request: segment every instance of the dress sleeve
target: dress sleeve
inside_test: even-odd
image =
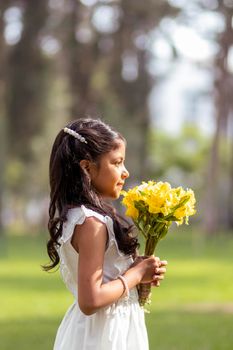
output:
[[[73,235],[74,231],[76,225],[82,225],[87,217],[95,217],[100,221],[106,225],[107,223],[108,225],[108,217],[100,214],[92,210],[87,208],[83,205],[81,207],[73,208],[68,211],[67,221],[63,224],[63,230],[61,239],[61,243],[65,243],[68,241],[70,241]]]
[[[59,241],[60,245],[58,248],[58,252],[60,257],[60,270],[62,278],[67,287],[71,292],[76,299],[77,295],[77,286],[78,264],[78,252],[74,248],[71,243],[72,238],[76,225],[82,225],[87,217],[96,217],[100,221],[106,225],[109,237],[109,242],[107,243],[112,245],[113,239],[113,235],[111,226],[112,220],[110,217],[102,215],[92,210],[87,208],[83,205],[80,207],[69,209],[67,216],[67,221],[63,225],[62,235]]]

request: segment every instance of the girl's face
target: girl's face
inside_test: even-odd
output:
[[[91,163],[89,170],[89,176],[90,174],[92,184],[100,195],[105,198],[117,199],[120,195],[120,191],[121,191],[125,181],[125,179],[129,177],[129,173],[124,165],[125,157],[125,143],[121,140],[119,140],[119,145],[118,147],[103,155],[100,159],[97,166],[95,163]]]

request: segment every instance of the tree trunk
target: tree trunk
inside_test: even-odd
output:
[[[96,114],[96,110],[95,97],[93,93],[91,82],[93,73],[96,66],[96,52],[97,54],[96,46],[97,44],[95,38],[92,39],[88,42],[83,43],[77,39],[77,30],[81,24],[85,15],[88,15],[88,9],[77,0],[69,0],[69,13],[66,18],[66,36],[63,54],[65,60],[66,70],[68,73],[68,79],[70,88],[71,100],[71,106],[70,110],[71,118],[74,119],[88,116],[90,114]]]
[[[45,76],[47,67],[47,63],[42,53],[40,45],[40,34],[47,17],[47,0],[31,0],[19,2],[19,5],[24,6],[23,13],[23,28],[20,40],[13,46],[9,52],[8,68],[7,75],[7,110],[9,141],[10,154],[14,157],[18,157],[24,161],[30,161],[32,153],[30,139],[41,132],[43,125],[44,108],[46,99]]]
[[[225,17],[226,27],[225,31],[220,35],[219,42],[220,50],[215,61],[215,98],[216,120],[216,128],[213,140],[207,178],[206,189],[205,207],[204,226],[205,231],[210,234],[211,233],[216,232],[220,224],[220,215],[222,211],[228,211],[226,198],[224,200],[226,205],[220,204],[219,192],[220,194],[219,181],[221,174],[219,155],[219,147],[223,135],[226,139],[228,123],[231,113],[232,97],[228,95],[232,89],[230,84],[231,80],[230,73],[226,64],[229,50],[233,42],[233,35],[231,23],[232,15],[232,10],[226,7],[222,3],[221,7],[221,11]]]
[[[6,58],[6,47],[4,37],[4,19],[3,21],[4,12],[7,7],[7,3],[0,3],[0,162],[1,166],[0,175],[0,235],[4,234],[3,233],[2,210],[3,212],[3,200],[5,189],[4,177],[5,173],[6,159],[6,155],[7,149],[6,144],[7,140],[6,133],[6,112],[5,99],[6,87],[5,76]]]
[[[218,223],[218,203],[217,199],[218,187],[219,162],[219,150],[220,128],[220,117],[217,118],[215,134],[213,140],[212,146],[209,163],[207,178],[206,186],[204,216],[204,229],[207,234],[211,234],[217,231]]]
[[[228,225],[229,229],[233,230],[233,151],[230,152],[232,152],[231,155],[230,173],[230,182],[228,200]]]

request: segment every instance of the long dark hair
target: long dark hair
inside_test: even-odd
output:
[[[85,158],[98,164],[100,157],[104,154],[118,147],[120,141],[126,142],[122,135],[100,120],[92,119],[79,119],[67,124],[68,128],[78,133],[85,138],[86,143],[68,134],[61,130],[58,134],[53,145],[50,160],[49,170],[50,186],[50,199],[48,229],[50,234],[50,238],[47,244],[47,251],[51,261],[50,265],[43,266],[44,270],[50,270],[59,264],[60,259],[57,249],[59,246],[59,238],[61,237],[63,224],[67,219],[67,214],[69,209],[83,205],[104,215],[110,216],[113,220],[115,234],[118,246],[121,252],[125,253],[126,255],[135,254],[138,244],[137,238],[131,234],[132,230],[132,226],[122,217],[121,217],[111,205],[103,201],[90,183],[87,175],[80,166],[80,161]]]

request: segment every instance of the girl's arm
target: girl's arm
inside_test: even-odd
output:
[[[117,279],[103,284],[103,267],[104,257],[108,235],[106,226],[95,217],[91,217],[86,219],[84,223],[76,226],[72,240],[72,244],[79,254],[78,275],[78,300],[80,308],[84,314],[89,315],[95,313],[98,309],[111,304],[118,300],[124,292],[124,286],[121,280]],[[156,280],[163,279],[163,275],[155,275],[155,271],[158,266],[158,258],[150,257],[130,268],[124,273],[124,276],[130,289],[134,287],[141,282],[151,282]]]

